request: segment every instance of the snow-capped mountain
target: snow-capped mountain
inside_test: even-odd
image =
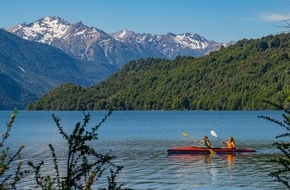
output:
[[[133,59],[136,59],[150,57],[159,57],[171,59],[176,57],[185,55],[190,56],[202,56],[211,51],[219,49],[222,44],[212,41],[210,41],[197,34],[193,34],[187,33],[178,35],[170,33],[162,35],[148,34],[140,34],[125,30],[114,33],[110,35],[101,30],[94,27],[89,27],[80,22],[75,24],[71,24],[63,19],[58,17],[44,17],[34,22],[19,24],[7,30],[25,39],[49,44],[61,49],[65,52],[79,59],[116,65],[120,67],[124,64]]]
[[[29,23],[19,24],[9,29],[8,31],[13,33],[17,33],[17,35],[22,37],[23,38],[28,40],[35,41],[43,43],[51,44],[53,41],[63,37],[64,35],[68,30],[70,26],[70,24],[64,20],[58,17],[45,17],[39,20],[38,20],[33,23]]]
[[[79,59],[92,61],[96,62],[112,64],[121,65],[130,60],[135,59],[140,57],[139,53],[133,51],[124,43],[122,43],[114,39],[108,34],[103,31],[93,27],[86,26],[80,22],[75,24],[71,24],[61,18],[57,17],[44,17],[32,23],[28,23],[20,24],[16,26],[9,29],[8,31],[17,35],[25,39],[49,44],[53,46],[61,49],[65,52]]]
[[[158,52],[167,58],[173,59],[177,56],[202,56],[208,53],[208,52],[216,50],[220,48],[222,44],[212,41],[210,41],[201,36],[197,34],[192,34],[188,33],[182,34],[178,34],[178,35],[170,33],[162,35],[148,34],[137,34],[131,31],[123,30],[123,31],[111,34],[115,39],[132,45],[140,44],[153,50],[156,52]]]

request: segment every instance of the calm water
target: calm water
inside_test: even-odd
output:
[[[228,111],[125,111],[122,112],[114,112],[102,126],[99,130],[99,140],[95,147],[101,151],[112,150],[112,154],[116,156],[115,163],[125,166],[117,180],[126,183],[126,187],[137,189],[235,189],[285,189],[280,183],[274,181],[274,178],[267,175],[278,167],[266,161],[280,153],[271,145],[275,140],[275,136],[279,135],[285,131],[274,124],[257,117],[264,114],[280,120],[282,111],[238,111],[234,112]],[[66,145],[52,119],[52,113],[60,117],[62,125],[67,132],[74,127],[76,122],[81,121],[83,117],[81,112],[34,112],[19,111],[9,139],[7,143],[13,150],[23,144],[26,146],[22,156],[25,161],[30,160],[37,162],[43,160],[47,163],[43,172],[48,174],[52,171],[49,166],[51,159],[48,144],[52,143],[55,147],[57,152],[62,156]],[[249,147],[257,149],[256,153],[232,155],[215,155],[211,157],[204,155],[167,155],[167,149],[171,147],[192,145],[191,141],[180,134],[187,131],[192,138],[201,139],[204,135],[208,135],[213,145],[218,147],[223,145],[215,138],[209,134],[212,129],[224,140],[230,136],[234,136],[239,147]],[[97,125],[107,112],[103,111],[90,112],[91,116],[90,127]],[[19,182],[19,189],[31,189],[33,182],[30,175]],[[9,119],[11,111],[0,111],[0,121],[3,126]]]

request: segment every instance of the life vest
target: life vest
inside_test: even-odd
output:
[[[207,140],[205,140],[205,145],[208,149],[209,148],[211,147],[211,143]]]
[[[233,142],[228,142],[227,144],[227,148],[236,148],[235,143]]]

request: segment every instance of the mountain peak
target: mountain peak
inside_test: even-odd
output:
[[[81,27],[86,26],[80,21],[76,23],[75,26]]]
[[[197,34],[186,33],[182,34],[167,33],[162,35],[146,33],[141,34],[125,29],[110,35],[105,32],[94,27],[87,26],[80,22],[72,24],[57,16],[52,17],[46,16],[34,22],[21,24],[7,30],[25,39],[49,44],[61,49],[65,52],[77,58],[85,60],[114,64],[121,66],[131,60],[150,57],[162,57],[170,59],[173,59],[177,56],[202,56],[211,51],[218,49],[221,44],[213,41],[209,41]]]
[[[33,22],[31,23],[26,23],[20,24],[9,29],[7,30],[10,32],[18,34],[22,34],[22,35],[24,39],[36,41],[44,43],[50,44],[54,38],[59,38],[65,34],[70,25],[71,24],[61,18],[56,16],[52,17],[47,16]]]
[[[128,29],[124,29],[120,31],[112,34],[111,36],[115,39],[119,41],[123,41],[125,39],[134,35],[135,35],[137,34],[132,31],[126,30]]]
[[[68,23],[68,22],[64,20],[64,19],[57,16],[50,16],[52,17],[48,16],[44,16],[46,17],[41,17],[43,18],[39,19],[40,21],[49,22],[55,21],[59,22],[63,22]]]

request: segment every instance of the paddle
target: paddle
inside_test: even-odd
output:
[[[188,133],[184,132],[181,134],[185,137],[189,138],[195,142],[201,145],[202,147],[203,145],[203,144],[196,140],[190,137]],[[215,152],[215,151],[207,147],[204,148],[207,148],[209,150],[211,155],[216,153]]]
[[[219,138],[215,132],[216,131],[211,130],[210,134],[215,137],[218,138],[223,144],[223,140]]]
[[[215,132],[215,131],[212,130],[210,133],[211,133],[211,135],[219,139],[221,143],[225,144],[226,145],[228,144],[220,138],[219,138]]]

